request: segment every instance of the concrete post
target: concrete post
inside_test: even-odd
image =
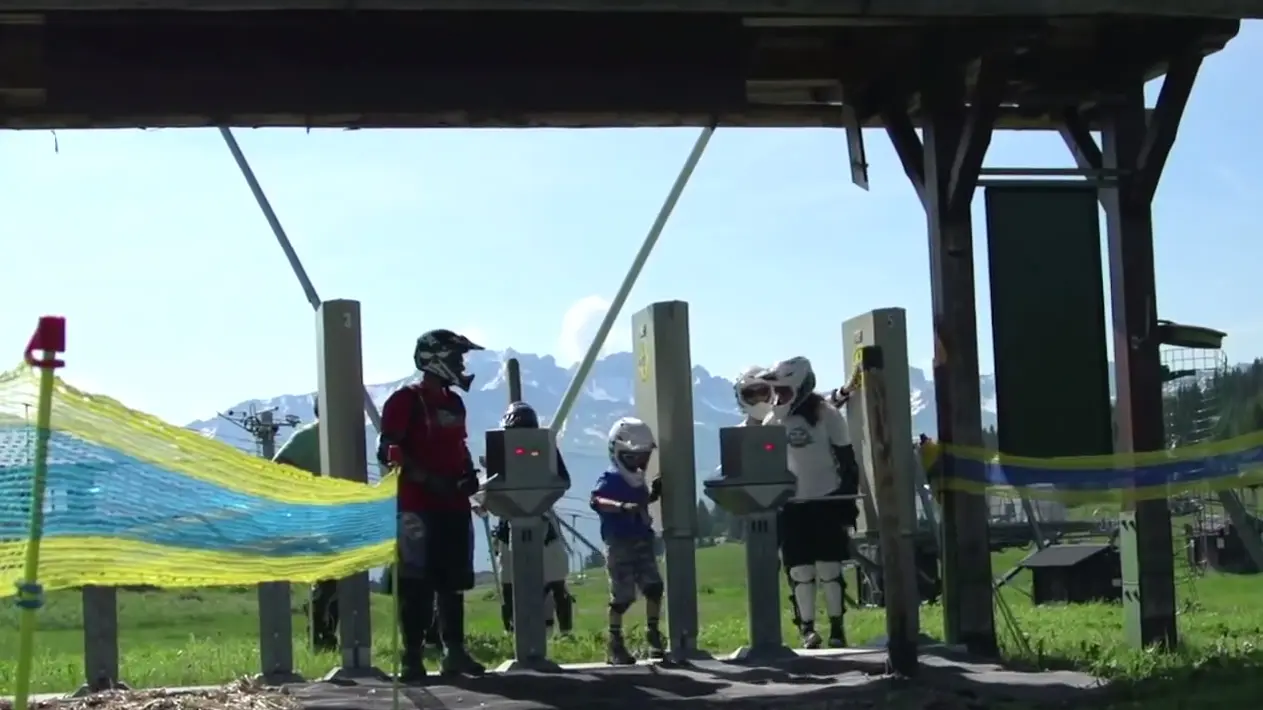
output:
[[[632,321],[637,373],[634,390],[637,415],[650,426],[657,438],[659,448],[647,472],[647,480],[662,479],[662,499],[652,510],[653,518],[663,537],[666,561],[667,617],[671,657],[676,660],[710,657],[697,648],[698,618],[695,542],[697,534],[697,490],[695,472],[691,358],[689,346],[688,306],[684,301],[657,302],[633,315]]]
[[[367,483],[368,464],[364,430],[360,303],[349,300],[333,300],[322,303],[317,310],[318,396],[321,421],[319,429],[323,475]],[[325,681],[339,681],[387,677],[384,673],[373,666],[369,583],[368,572],[364,571],[338,581],[338,596],[340,623],[341,666],[326,674]]]
[[[303,678],[294,672],[291,601],[291,588],[289,582],[265,582],[258,585],[258,603],[261,681],[270,685],[301,682]],[[262,457],[270,461],[276,456],[276,428],[272,411],[265,411],[258,414],[258,429],[256,433],[260,446]]]
[[[119,658],[117,596],[117,588],[102,586],[85,586],[81,591],[83,608],[85,684],[72,694],[75,698],[110,689],[128,689],[119,679]]]

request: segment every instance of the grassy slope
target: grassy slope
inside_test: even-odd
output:
[[[1123,680],[1130,696],[1147,707],[1182,707],[1187,703],[1246,701],[1263,698],[1263,608],[1259,601],[1263,578],[1211,576],[1180,582],[1184,647],[1175,654],[1130,651],[1121,643],[1121,614],[1118,606],[1033,607],[1021,590],[1027,582],[1024,572],[1004,594],[1038,658],[1019,660],[1047,667],[1076,667]],[[257,618],[254,591],[223,589],[120,594],[122,678],[134,687],[204,684],[224,681],[257,671]],[[740,646],[745,636],[744,558],[739,545],[698,551],[701,645],[718,653]],[[72,689],[80,683],[82,643],[81,612],[77,593],[56,593],[41,612],[34,691],[51,692]],[[554,642],[552,656],[562,662],[599,660],[602,656],[604,617],[604,583],[599,571],[573,586],[578,602],[576,639]],[[470,595],[471,649],[489,663],[511,655],[511,642],[501,631],[494,593],[480,589]],[[6,606],[0,615],[0,694],[12,693],[17,612]],[[377,662],[381,668],[392,668],[390,625],[392,610],[389,598],[374,598]],[[295,648],[299,670],[310,678],[334,666],[334,657],[313,655],[304,648],[304,617],[295,613]],[[882,611],[864,609],[848,614],[848,632],[853,642],[862,643],[884,632]],[[922,628],[931,635],[941,634],[941,608],[927,605],[922,612]],[[1013,550],[994,559],[997,575],[1012,566],[1022,553]],[[633,635],[641,607],[629,614]],[[296,592],[294,609],[298,609],[304,595]]]

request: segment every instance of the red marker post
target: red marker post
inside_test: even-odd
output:
[[[42,587],[37,583],[40,549],[43,527],[43,507],[47,478],[47,465],[49,442],[51,434],[51,412],[56,370],[64,366],[65,362],[56,357],[66,351],[66,320],[59,316],[46,316],[41,319],[25,350],[24,359],[29,366],[40,369],[40,382],[37,415],[37,428],[28,538],[23,579],[18,585],[18,605],[21,610],[19,646],[14,703],[14,710],[28,710],[30,678],[33,665],[34,635],[36,627],[36,612],[43,604]]]

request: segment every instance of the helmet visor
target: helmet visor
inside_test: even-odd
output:
[[[615,455],[620,466],[626,470],[642,472],[646,470],[652,457],[652,451],[621,451]]]
[[[739,397],[742,403],[748,406],[767,403],[771,401],[772,395],[772,390],[770,386],[765,383],[756,383],[742,387],[739,391]]]
[[[782,384],[772,388],[772,403],[779,407],[788,407],[798,395],[795,389]]]
[[[773,387],[773,403],[777,406],[786,406],[790,404],[794,401],[796,394],[794,388],[782,385]]]

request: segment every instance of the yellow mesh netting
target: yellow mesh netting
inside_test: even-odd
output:
[[[127,408],[111,398],[86,394],[58,380],[53,399],[40,580],[47,590],[92,584],[176,587],[250,584],[273,580],[308,581],[340,577],[391,561],[395,534],[394,480],[389,478],[374,486],[325,478],[256,458],[232,447]],[[27,367],[0,374],[0,595],[12,594],[19,578],[27,540],[34,462],[35,422],[38,376]]]

